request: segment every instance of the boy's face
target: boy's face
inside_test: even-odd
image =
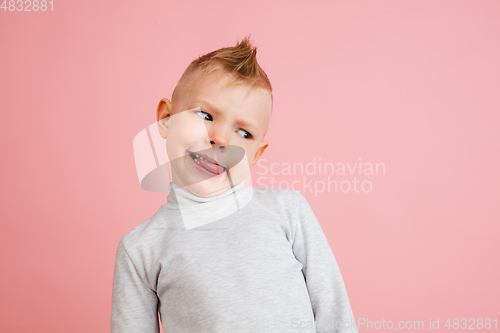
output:
[[[210,197],[222,193],[248,177],[253,166],[258,160],[269,144],[263,138],[269,125],[271,109],[271,93],[261,88],[253,88],[246,84],[233,84],[233,77],[227,74],[217,79],[212,73],[204,77],[195,73],[194,78],[182,92],[175,105],[163,98],[158,105],[157,116],[160,134],[167,140],[167,152],[170,162],[173,183],[190,190],[193,194],[203,197]],[[193,154],[201,155],[205,160]]]

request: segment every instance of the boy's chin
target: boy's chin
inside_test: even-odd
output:
[[[219,181],[215,181],[212,177],[212,179],[208,179],[198,182],[196,182],[186,186],[185,188],[195,195],[202,197],[210,197],[218,195],[226,191],[231,188],[230,184],[227,178],[223,182]]]
[[[188,172],[186,168],[180,177],[174,177],[174,182],[176,185],[180,186],[201,197],[211,197],[223,193],[246,179],[250,174],[248,169],[246,173],[238,167],[223,171],[220,175],[213,176],[207,175],[195,170]]]

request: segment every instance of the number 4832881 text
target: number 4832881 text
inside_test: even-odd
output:
[[[53,0],[48,1],[44,0],[8,0],[10,1],[4,0],[0,8],[6,11],[36,11],[53,11]]]

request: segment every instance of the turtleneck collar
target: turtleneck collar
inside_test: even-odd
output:
[[[211,197],[200,197],[192,193],[188,190],[171,182],[168,183],[169,192],[167,199],[167,203],[162,205],[167,209],[179,210],[186,230],[192,229],[213,222],[217,221],[230,215],[240,210],[249,203],[253,195],[253,187],[245,187],[245,181],[242,181],[226,191],[218,195]]]
[[[243,189],[245,181],[242,181],[231,188],[220,194],[212,197],[201,197],[194,194],[185,188],[178,185],[170,181],[168,184],[169,193],[167,197],[167,206],[170,208],[174,208],[178,209],[179,202],[182,202],[183,205],[196,205],[202,203],[217,201],[234,193]]]

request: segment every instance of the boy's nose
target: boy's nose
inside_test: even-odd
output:
[[[215,145],[215,148],[217,148],[222,152],[224,152],[226,147],[224,146],[226,145],[216,145],[214,141],[209,142],[212,144],[210,145]]]
[[[209,136],[211,145],[215,145],[218,147],[217,148],[225,146],[229,144],[228,140],[229,140],[227,132],[228,131],[224,128],[216,128],[218,129],[213,128],[212,131],[209,132]]]

